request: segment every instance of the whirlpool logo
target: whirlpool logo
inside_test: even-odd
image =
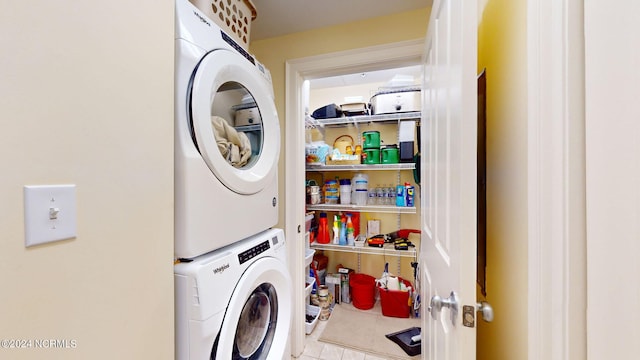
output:
[[[226,264],[221,266],[214,269],[213,272],[215,274],[219,274],[223,272],[230,267],[229,263]]]
[[[193,14],[197,16],[195,17],[198,17],[201,21],[209,26],[211,26],[209,22],[205,18],[195,11],[194,10]]]

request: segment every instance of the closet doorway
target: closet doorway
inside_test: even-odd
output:
[[[286,149],[285,154],[285,187],[287,191],[285,207],[286,237],[289,243],[289,264],[293,284],[304,284],[305,280],[304,268],[305,240],[304,226],[305,208],[305,159],[304,155],[305,137],[305,103],[308,96],[303,85],[305,81],[315,79],[418,65],[420,64],[424,48],[424,39],[402,42],[290,60],[286,64],[286,116],[287,122],[285,126]],[[291,334],[292,355],[299,356],[304,349],[305,331],[305,295],[302,285],[299,290],[294,292],[293,320]]]

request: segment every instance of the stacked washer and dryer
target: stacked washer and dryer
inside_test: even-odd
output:
[[[286,260],[286,245],[283,230],[272,228],[278,222],[278,191],[277,168],[280,145],[280,131],[269,71],[202,12],[187,0],[176,0],[175,122],[175,256],[177,260],[174,269],[175,293],[175,347],[177,360],[234,359],[288,359],[290,355],[288,346],[292,304],[292,288]]]

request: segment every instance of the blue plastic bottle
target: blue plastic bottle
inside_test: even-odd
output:
[[[347,245],[347,226],[345,217],[343,216],[341,220],[340,228],[339,245]]]
[[[406,188],[404,185],[397,185],[396,190],[396,196],[395,198],[396,206],[405,206]]]

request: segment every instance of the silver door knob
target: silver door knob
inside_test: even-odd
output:
[[[485,322],[492,322],[494,317],[494,313],[492,308],[490,304],[489,303],[485,301],[480,301],[482,302],[476,304],[476,308],[479,313],[480,311],[480,313],[482,317]]]
[[[455,325],[459,307],[459,303],[457,294],[452,291],[449,297],[444,299],[437,295],[434,295],[431,299],[430,304],[428,310],[430,313],[433,320],[438,320],[438,315],[441,311],[443,307],[450,310],[452,324]]]

